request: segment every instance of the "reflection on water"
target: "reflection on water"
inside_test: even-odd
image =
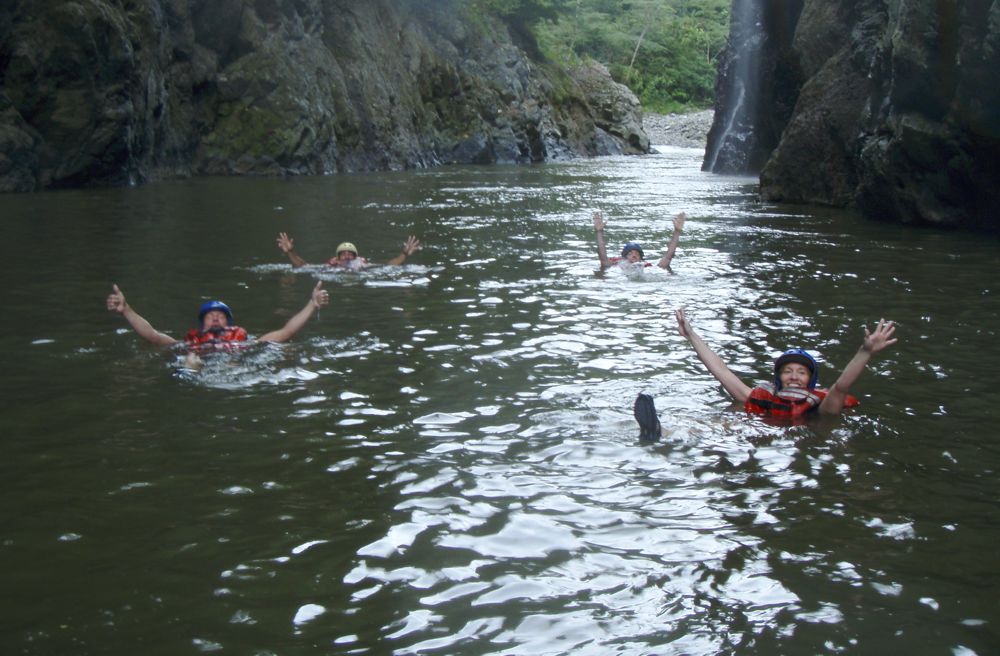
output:
[[[196,180],[132,189],[3,197],[5,285],[3,478],[3,642],[11,653],[396,653],[617,654],[818,653],[889,648],[915,653],[990,653],[999,640],[992,555],[998,537],[996,411],[997,243],[965,235],[914,231],[864,222],[847,213],[759,204],[749,180],[702,174],[698,151],[666,148],[660,155],[526,167],[461,168],[292,180]],[[771,358],[791,345],[816,352],[828,385],[861,342],[862,326],[886,315],[900,322],[900,344],[875,360],[856,387],[862,408],[840,419],[795,427],[770,426],[735,409],[672,325],[677,306],[743,379],[765,378]],[[223,298],[252,335],[278,327],[299,308],[319,277],[332,299],[292,342],[214,357],[198,372],[182,369],[182,354],[143,344],[101,301],[114,280],[156,328],[181,336],[204,298]],[[690,215],[672,270],[598,271],[590,214],[599,207],[607,218],[609,248],[637,239],[651,256],[666,246],[678,210]],[[278,230],[294,234],[303,257],[315,263],[348,238],[370,259],[386,261],[412,233],[426,245],[403,266],[336,274],[315,266],[292,270],[273,243]],[[658,445],[640,445],[630,407],[640,390],[654,395],[667,436]]]

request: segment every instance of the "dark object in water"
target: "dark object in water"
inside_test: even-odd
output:
[[[657,416],[653,399],[649,394],[639,393],[635,401],[634,408],[634,415],[640,426],[640,440],[645,441],[658,441],[661,433],[661,426]]]

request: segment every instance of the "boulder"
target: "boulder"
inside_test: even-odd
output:
[[[590,107],[597,138],[608,143],[604,149],[619,149],[623,152],[632,154],[648,152],[650,147],[649,140],[642,126],[642,111],[638,99],[626,86],[613,81],[606,67],[596,62],[591,62],[575,68],[571,72],[571,77],[581,89]]]

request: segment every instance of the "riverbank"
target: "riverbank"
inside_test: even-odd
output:
[[[706,147],[707,135],[711,127],[715,110],[710,109],[684,114],[672,114],[665,115],[648,112],[643,113],[643,127],[653,146],[659,145],[683,147],[702,148]]]

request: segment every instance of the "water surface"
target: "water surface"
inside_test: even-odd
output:
[[[201,179],[122,189],[2,196],[4,414],[0,562],[3,653],[506,654],[928,653],[990,654],[1000,642],[995,551],[1000,532],[997,421],[998,244],[996,239],[875,224],[841,211],[760,204],[751,180],[701,173],[701,151],[665,148],[658,155],[522,167],[475,167],[285,180]],[[863,406],[845,418],[792,428],[768,425],[735,409],[675,330],[672,312],[682,306],[703,336],[747,381],[765,378],[771,357],[791,346],[809,347],[822,362],[821,382],[830,384],[860,344],[864,326],[884,316],[898,320],[900,344],[876,358],[854,389]],[[178,337],[192,326],[201,301],[221,297],[253,335],[277,328],[305,303],[317,278],[324,280],[332,300],[292,342],[214,361],[198,375],[179,368],[180,353],[147,345],[103,305],[113,281],[153,325]],[[597,272],[590,212],[604,210],[610,245],[640,239],[651,259],[667,244],[676,211],[690,214],[671,274]],[[346,239],[375,261],[391,259],[410,233],[426,244],[407,264],[352,275],[292,269],[273,243],[278,231],[289,231],[306,261],[323,262]],[[657,445],[639,445],[630,405],[640,390],[654,394],[667,436]]]

